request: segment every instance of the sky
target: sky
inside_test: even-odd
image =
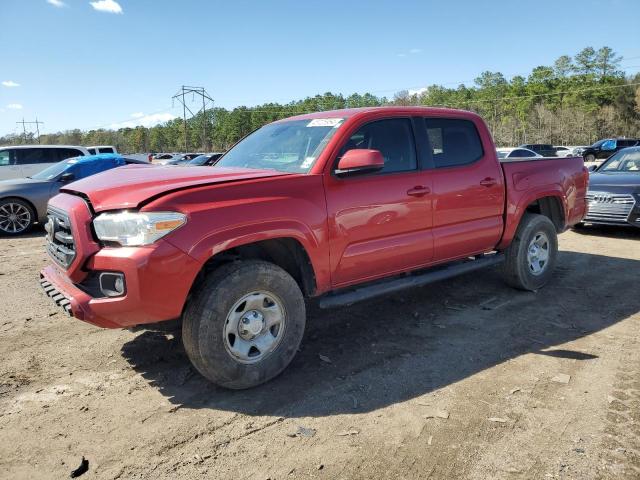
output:
[[[574,55],[586,46],[609,46],[624,57],[622,68],[629,73],[640,72],[640,0],[412,0],[262,0],[0,0],[0,135],[22,132],[21,120],[42,120],[41,132],[54,132],[73,128],[90,129],[153,124],[182,114],[181,106],[170,98],[184,85],[204,87],[219,107],[229,107],[295,100],[329,91],[346,94],[367,92],[389,97],[402,89],[413,90],[436,83],[453,87],[471,82],[482,70],[500,71],[508,77],[528,73],[537,65],[549,65],[562,54]]]

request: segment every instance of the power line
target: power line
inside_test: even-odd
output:
[[[181,90],[172,97],[172,101],[177,100],[182,104],[183,108],[184,143],[185,147],[185,152],[188,152],[188,136],[186,111],[188,110],[192,117],[193,118],[202,111],[203,116],[202,127],[203,127],[202,140],[202,145],[203,151],[207,151],[206,118],[206,110],[207,102],[211,102],[212,105],[214,101],[209,95],[203,87],[195,87],[182,85]],[[185,102],[185,95],[190,93],[192,94],[192,100],[197,95],[201,97],[202,101],[202,106],[195,115]]]
[[[39,126],[40,124],[44,124],[44,122],[38,121],[37,116],[35,120],[36,121],[29,122],[25,121],[24,118],[20,121],[16,122],[16,124],[22,124],[23,130],[23,136],[25,143],[27,140],[27,134],[26,125],[30,125],[35,124],[36,126],[38,144],[40,144],[40,137]]]

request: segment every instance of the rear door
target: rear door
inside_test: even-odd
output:
[[[409,117],[374,120],[359,126],[344,143],[331,163],[332,171],[325,177],[333,287],[339,287],[425,266],[433,260],[433,243],[431,229],[431,172],[421,168],[414,135],[414,121]],[[384,168],[378,172],[345,177],[337,177],[334,172],[339,159],[347,151],[354,148],[380,150],[386,162]]]
[[[468,119],[448,118],[425,118],[425,125],[435,168],[433,172],[433,225],[434,261],[442,261],[459,258],[493,249],[500,239],[503,229],[504,193],[504,183],[502,170],[492,148],[483,149],[483,145],[491,145],[489,134],[485,126]]]
[[[17,163],[15,149],[5,149],[0,151],[0,180],[5,180],[9,179],[20,178],[23,176],[21,167]]]
[[[32,148],[16,149],[18,161],[18,163],[21,167],[23,177],[28,177],[33,175],[53,164],[59,161],[58,155],[56,149],[52,148],[47,148],[36,147]]]

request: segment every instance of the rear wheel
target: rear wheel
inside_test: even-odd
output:
[[[556,262],[558,246],[555,226],[548,217],[537,214],[526,213],[523,217],[513,240],[505,252],[505,262],[503,266],[503,274],[507,283],[515,288],[531,291],[536,290],[544,286],[551,278]]]
[[[0,233],[7,235],[17,235],[28,232],[35,221],[35,213],[32,207],[25,201],[15,198],[0,199]]]
[[[268,381],[283,371],[295,356],[303,336],[305,324],[305,307],[303,295],[294,279],[285,271],[274,264],[257,260],[230,263],[221,267],[208,276],[193,295],[183,317],[183,342],[188,355],[194,365],[206,378],[223,387],[234,389],[248,388]]]

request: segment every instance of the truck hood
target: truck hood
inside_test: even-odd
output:
[[[212,167],[208,166],[202,167],[159,166],[151,165],[129,165],[104,172],[70,184],[61,189],[61,193],[68,193],[82,196],[90,201],[92,207],[95,212],[118,209],[135,208],[148,201],[169,193],[184,189],[207,185],[212,185],[253,179],[288,175],[288,174],[271,170],[262,170],[235,168]]]

